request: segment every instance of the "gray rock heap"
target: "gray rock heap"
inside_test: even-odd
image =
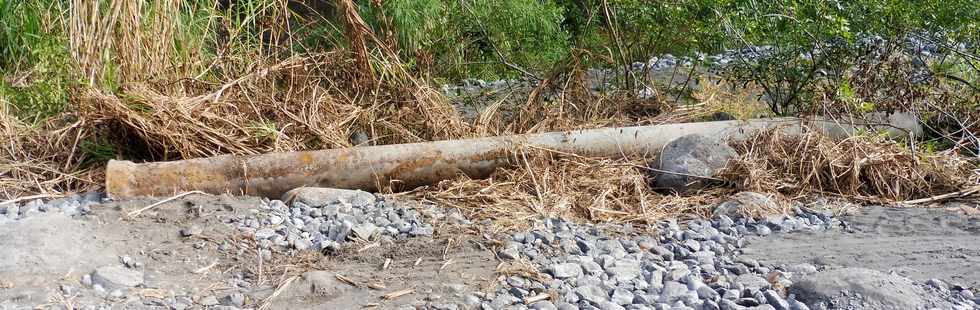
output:
[[[252,214],[231,220],[241,231],[252,234],[266,254],[271,247],[290,248],[301,250],[335,250],[343,243],[351,239],[373,240],[383,235],[395,238],[402,238],[433,235],[434,229],[432,225],[423,221],[423,216],[417,211],[398,202],[387,201],[363,191],[322,188],[300,188],[286,194],[284,199],[291,202],[291,207],[280,200],[267,201]]]
[[[99,192],[91,192],[83,195],[75,195],[65,198],[53,199],[46,203],[40,199],[31,200],[22,204],[14,203],[8,204],[0,207],[0,226],[5,222],[24,219],[38,214],[56,212],[71,216],[84,215],[91,212],[91,205],[102,203],[103,195]]]
[[[827,214],[797,207],[792,215],[780,215],[758,220],[736,214],[720,214],[711,220],[692,220],[683,227],[673,220],[659,223],[659,234],[616,238],[612,231],[631,232],[630,226],[580,226],[558,219],[544,219],[543,228],[516,234],[498,250],[498,256],[504,259],[527,259],[547,276],[544,281],[514,277],[507,278],[495,293],[478,300],[483,309],[515,308],[546,309],[808,309],[804,303],[784,294],[782,290],[803,275],[818,270],[813,266],[768,266],[752,260],[739,259],[736,255],[744,244],[743,236],[751,234],[762,235],[777,231],[815,231],[834,229],[841,224]],[[525,304],[527,298],[555,291],[558,300]]]

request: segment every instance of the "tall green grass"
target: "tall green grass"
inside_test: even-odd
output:
[[[61,21],[63,5],[56,1],[36,1],[0,0],[0,78],[0,103],[11,106],[16,116],[30,123],[37,123],[64,110],[68,103],[70,90],[73,80],[70,70],[70,60]]]

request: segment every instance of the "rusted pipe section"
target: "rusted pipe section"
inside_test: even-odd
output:
[[[806,121],[795,118],[779,118],[754,120],[672,124],[616,128],[607,128],[418,143],[242,156],[229,155],[177,161],[136,164],[128,161],[109,161],[106,173],[107,194],[114,199],[143,196],[168,196],[177,192],[195,190],[217,194],[227,193],[271,197],[279,197],[288,190],[304,186],[314,186],[369,190],[377,190],[381,184],[393,184],[400,188],[410,188],[452,178],[462,173],[474,178],[488,177],[496,168],[507,164],[511,152],[523,146],[531,146],[588,156],[622,157],[627,156],[651,156],[657,154],[664,145],[675,138],[690,134],[699,134],[710,137],[739,139],[759,130],[776,127],[788,133],[800,133],[803,123],[835,136],[842,136],[854,131],[856,127],[827,121]]]

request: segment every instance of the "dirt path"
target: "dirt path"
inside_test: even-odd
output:
[[[893,271],[917,281],[923,281],[936,278],[951,284],[967,287],[980,287],[980,240],[980,214],[969,215],[956,210],[938,209],[869,207],[860,209],[856,214],[841,217],[848,224],[846,229],[827,232],[780,234],[770,236],[750,238],[743,256],[774,264],[811,263],[817,265],[867,268],[887,272]]]

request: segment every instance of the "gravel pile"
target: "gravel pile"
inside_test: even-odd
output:
[[[36,215],[47,213],[62,213],[69,216],[85,215],[91,212],[91,205],[100,203],[103,199],[102,193],[98,192],[91,192],[84,195],[74,195],[70,197],[56,199],[45,202],[41,199],[32,200],[22,204],[15,203],[4,206],[0,206],[0,226],[5,222],[24,219]]]
[[[423,236],[431,236],[434,232],[433,224],[425,222],[425,218],[435,218],[450,217],[458,223],[469,223],[456,212],[446,213],[432,206],[422,206],[425,215],[408,206],[405,202],[391,201],[362,192],[360,198],[349,201],[342,199],[310,204],[295,200],[290,206],[279,200],[267,200],[249,215],[234,219],[229,222],[243,232],[254,236],[262,250],[263,255],[271,255],[271,248],[306,250],[336,250],[344,243],[352,239],[372,240],[384,236],[396,239]]]
[[[794,215],[772,216],[762,220],[721,214],[710,220],[693,220],[682,226],[672,220],[660,223],[659,236],[615,237],[600,227],[575,225],[559,219],[546,219],[543,224],[545,228],[517,234],[497,252],[502,259],[526,259],[544,273],[547,279],[543,281],[509,276],[495,295],[479,296],[482,309],[500,309],[508,307],[539,309],[808,309],[792,296],[784,298],[782,292],[797,276],[818,271],[816,267],[808,264],[774,267],[761,264],[757,261],[740,259],[735,256],[743,245],[745,235],[766,235],[776,232],[835,230],[842,224],[828,212],[797,207]],[[525,299],[550,292],[557,292],[557,300],[538,301],[525,306]],[[630,226],[619,229],[629,235]]]
[[[672,220],[660,223],[657,235],[636,235],[631,226],[608,226],[578,225],[559,219],[544,219],[541,224],[542,228],[514,234],[496,253],[501,259],[526,261],[538,269],[543,278],[505,277],[494,293],[472,295],[467,301],[470,306],[485,309],[720,309],[764,309],[793,310],[812,309],[806,304],[815,305],[817,310],[844,304],[872,304],[863,295],[882,295],[874,289],[888,290],[876,284],[860,285],[871,288],[864,291],[843,289],[834,298],[808,299],[793,293],[813,295],[807,288],[820,279],[818,267],[807,263],[787,265],[768,265],[755,260],[738,256],[747,236],[764,236],[779,233],[848,229],[846,224],[833,217],[830,211],[820,208],[820,202],[809,207],[798,204],[789,215],[769,216],[759,220],[739,215],[770,202],[762,201],[763,194],[739,193],[744,198],[718,205],[711,220],[696,219],[681,225]],[[977,309],[971,290],[964,288],[951,288],[937,280],[926,283],[914,283],[906,278],[894,275],[923,294],[911,297],[913,301],[943,308],[962,309]],[[861,309],[879,309],[872,307],[857,307]]]
[[[935,292],[951,301],[954,309],[961,309],[965,310],[972,309],[980,309],[980,296],[977,296],[973,291],[978,288],[971,288],[955,285],[950,285],[938,279],[929,279],[924,285],[927,290]]]

